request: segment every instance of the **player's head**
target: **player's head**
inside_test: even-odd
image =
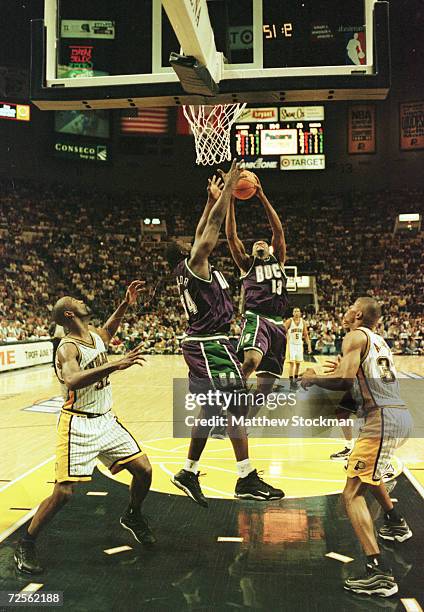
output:
[[[253,244],[252,251],[252,255],[260,259],[267,259],[270,255],[270,247],[266,241],[259,240],[261,241],[257,241]]]
[[[166,258],[171,270],[174,270],[178,264],[189,256],[191,249],[191,245],[182,241],[177,240],[170,243],[166,250]]]
[[[86,320],[90,315],[90,309],[83,301],[69,296],[64,296],[57,301],[52,310],[52,319],[58,324],[68,328],[77,320]]]
[[[300,318],[301,316],[301,312],[300,308],[296,307],[294,307],[292,313],[294,318]]]
[[[343,320],[343,325],[352,329],[362,326],[368,327],[372,329],[376,326],[381,316],[381,308],[375,299],[370,297],[364,296],[366,297],[359,297],[349,308],[345,314]]]

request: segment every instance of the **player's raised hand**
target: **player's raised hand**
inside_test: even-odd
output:
[[[330,374],[334,372],[338,367],[341,361],[341,356],[339,355],[336,360],[337,361],[330,360],[326,360],[323,365],[323,370],[325,374]]]
[[[312,386],[314,383],[316,377],[316,373],[314,369],[312,368],[307,368],[303,374],[300,383],[303,388],[306,389]]]
[[[234,159],[228,172],[226,173],[220,169],[218,171],[226,187],[228,184],[232,189],[237,183],[244,169],[239,162]]]
[[[125,297],[125,300],[130,306],[136,303],[138,296],[144,289],[145,282],[141,280],[135,280],[130,283],[127,289]]]
[[[209,199],[217,201],[221,194],[221,192],[224,186],[224,181],[220,176],[214,175],[211,179],[208,179],[208,183],[207,190]]]
[[[124,370],[134,365],[139,365],[142,367],[146,361],[144,357],[142,357],[142,342],[139,345],[127,353],[123,358],[119,359],[116,363],[117,370]]]

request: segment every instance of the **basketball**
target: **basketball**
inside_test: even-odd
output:
[[[239,180],[234,190],[233,189],[233,194],[237,199],[242,200],[247,200],[251,198],[256,194],[258,185],[258,179],[254,173],[246,170],[244,170],[241,175]]]

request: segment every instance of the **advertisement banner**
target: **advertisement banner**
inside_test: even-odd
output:
[[[424,103],[422,100],[417,102],[403,103],[400,104],[400,118],[399,122],[400,132],[400,146],[401,150],[416,150],[424,148]]]
[[[296,106],[292,107],[280,107],[280,121],[320,121],[324,120],[324,106]]]
[[[325,155],[291,155],[289,156],[281,156],[280,161],[280,169],[285,171],[286,170],[321,170],[325,169]]]
[[[115,21],[89,20],[69,20],[61,19],[61,36],[62,38],[109,39],[115,39]]]
[[[260,108],[245,108],[237,119],[237,123],[254,123],[258,122],[261,123],[274,122],[278,121],[278,107],[264,107]]]
[[[0,102],[0,119],[4,119],[22,121],[30,121],[30,106],[25,104],[18,104],[7,102]]]
[[[375,106],[371,105],[351,105],[348,110],[348,154],[370,154],[376,152],[376,131]]]
[[[110,161],[110,152],[109,145],[104,143],[99,144],[88,141],[78,142],[72,142],[64,140],[55,140],[53,143],[53,152],[54,156],[62,158],[80,161],[89,161],[103,163]]]
[[[50,340],[32,342],[0,345],[0,372],[49,363],[52,362],[53,346]]]

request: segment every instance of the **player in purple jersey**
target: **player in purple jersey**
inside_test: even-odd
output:
[[[241,169],[234,161],[228,174],[222,173],[222,183],[214,177],[209,183],[207,204],[197,227],[194,243],[190,250],[174,243],[167,249],[167,258],[175,276],[181,301],[188,319],[187,335],[182,344],[183,356],[189,368],[190,393],[205,393],[209,390],[235,391],[244,389],[245,383],[243,373],[235,351],[227,338],[233,313],[228,284],[222,274],[210,265],[209,257],[217,243],[221,227],[227,212],[233,189],[241,174]],[[251,465],[249,458],[247,435],[244,426],[232,423],[231,414],[242,415],[235,401],[228,409],[230,413],[227,424],[227,429],[234,451],[237,463],[238,478],[235,491],[235,497],[263,500],[279,499],[284,497],[284,492],[265,483]],[[198,465],[212,426],[200,424],[193,426],[188,456],[184,467],[170,480],[196,502],[205,507],[209,505],[200,488]],[[208,422],[211,416],[219,415],[219,407],[208,405],[201,408],[198,418]]]
[[[262,240],[255,242],[251,254],[247,254],[243,242],[239,239],[237,232],[234,201],[231,202],[226,219],[226,233],[231,253],[241,272],[242,291],[244,303],[242,331],[238,347],[243,359],[242,369],[246,378],[256,371],[258,382],[257,391],[266,395],[271,392],[274,382],[282,373],[286,347],[286,332],[283,318],[288,302],[284,264],[286,256],[286,246],[284,232],[280,219],[266,196],[260,183],[256,194],[263,205],[272,230],[272,252],[268,243]]]

